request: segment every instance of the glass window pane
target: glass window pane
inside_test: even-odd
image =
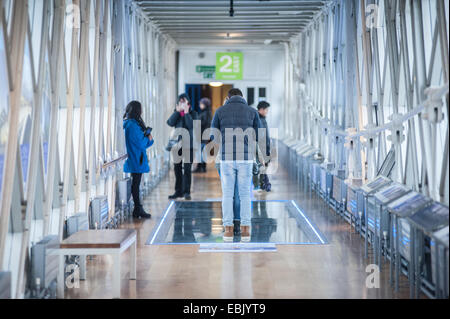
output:
[[[20,155],[22,167],[22,174],[24,185],[24,190],[25,190],[28,174],[30,148],[31,128],[31,121],[33,101],[34,86],[34,82],[31,63],[31,57],[28,39],[28,36],[25,42],[24,61],[22,81],[22,87],[21,94],[22,92],[21,105],[19,115],[19,133]]]
[[[6,151],[6,146],[8,138],[9,128],[9,123],[8,119],[9,113],[9,83],[7,71],[6,54],[4,42],[3,31],[2,25],[0,25],[0,202],[2,197],[3,170]]]
[[[41,121],[42,143],[43,160],[44,168],[44,176],[47,177],[48,163],[49,139],[50,124],[51,118],[51,86],[49,68],[49,64],[48,55],[46,55],[46,59],[45,63],[46,67],[43,89],[42,100],[42,114]],[[47,180],[45,177],[45,181]]]
[[[29,10],[30,25],[31,33],[31,37],[33,52],[33,60],[36,71],[38,68],[39,58],[42,35],[43,12],[44,2],[45,0],[35,0],[29,2],[28,6]]]

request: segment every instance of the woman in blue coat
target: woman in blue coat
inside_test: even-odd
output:
[[[128,157],[124,165],[124,173],[131,173],[132,181],[131,191],[134,203],[133,216],[137,218],[151,218],[151,215],[145,212],[140,201],[139,191],[141,182],[142,174],[150,172],[146,151],[154,142],[151,132],[151,128],[146,127],[144,122],[141,117],[142,113],[142,106],[140,102],[133,101],[128,104],[124,118],[123,126],[125,135],[125,139]]]

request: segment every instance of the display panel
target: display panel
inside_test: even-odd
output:
[[[332,191],[332,198],[337,201],[337,202],[342,203],[345,198],[346,201],[346,189],[342,187],[344,187],[346,186],[343,180],[338,177],[334,175],[333,174]]]
[[[375,194],[375,198],[383,204],[386,204],[404,195],[410,191],[410,190],[405,187],[404,185],[395,183],[395,184],[390,185],[385,187],[379,191]]]
[[[430,199],[416,192],[411,192],[400,198],[388,205],[388,209],[392,212],[403,217],[415,212],[431,201]]]
[[[446,226],[448,226],[449,222],[449,208],[439,203],[435,202],[435,203],[422,209],[408,218],[410,220],[417,226],[427,231],[432,232],[436,231]]]
[[[377,175],[380,175],[385,177],[389,177],[395,164],[395,152],[394,148],[391,148],[391,149],[387,155]]]
[[[368,194],[372,193],[377,190],[391,183],[391,180],[383,176],[378,176],[373,180],[366,184],[361,187],[361,189],[364,193]]]
[[[434,237],[440,241],[441,243],[446,244],[447,249],[449,246],[449,226],[447,226],[437,231],[433,234],[433,238]]]
[[[324,168],[320,168],[320,187],[323,194],[327,194],[327,172]]]

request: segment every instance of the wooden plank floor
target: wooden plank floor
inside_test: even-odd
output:
[[[124,224],[122,228],[135,228],[138,232],[137,281],[129,281],[128,252],[122,256],[122,298],[173,298],[177,299],[194,298],[238,298],[284,298],[289,299],[308,298],[409,298],[409,287],[406,278],[402,276],[401,289],[397,295],[389,285],[389,271],[386,263],[380,279],[381,285],[379,289],[366,288],[366,266],[372,262],[364,259],[364,242],[359,235],[355,234],[353,229],[324,204],[316,195],[304,191],[288,179],[287,175],[280,170],[279,174],[271,179],[273,192],[261,194],[255,193],[255,198],[273,200],[297,200],[303,210],[325,235],[330,245],[296,246],[279,246],[277,253],[198,253],[198,246],[146,246],[145,243],[154,227],[158,224],[169,202],[167,196],[173,192],[174,180],[173,172],[166,178],[160,184],[145,201],[145,207],[154,217],[150,220]],[[97,257],[87,262],[87,280],[81,282],[80,288],[67,290],[66,298],[112,298],[112,259],[108,256]],[[212,165],[206,174],[193,174],[192,200],[202,200],[221,197],[220,179]]]

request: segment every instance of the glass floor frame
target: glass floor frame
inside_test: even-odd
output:
[[[230,243],[223,243],[223,234],[221,201],[213,200],[205,201],[171,201],[165,211],[162,218],[152,231],[145,245],[191,245],[228,247]],[[253,200],[252,205],[252,216],[251,239],[250,243],[242,243],[239,236],[235,236],[233,244],[265,247],[271,247],[275,245],[327,245],[328,241],[324,235],[302,210],[295,200]]]

